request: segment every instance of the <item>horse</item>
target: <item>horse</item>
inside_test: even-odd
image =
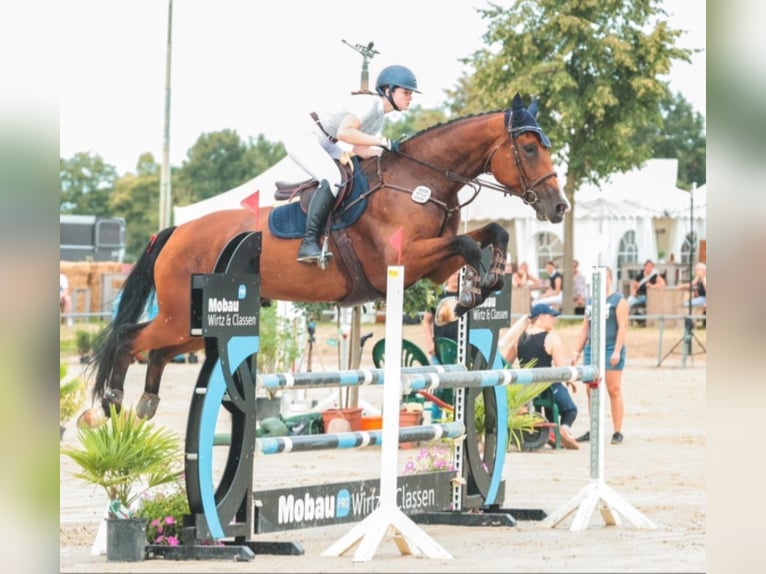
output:
[[[141,418],[152,418],[158,408],[160,381],[165,365],[175,356],[204,348],[204,338],[190,336],[191,274],[211,273],[220,253],[230,240],[242,233],[258,230],[263,234],[260,267],[262,299],[307,302],[338,302],[346,306],[385,297],[387,265],[403,265],[406,287],[425,277],[438,284],[466,265],[457,314],[465,313],[502,285],[509,234],[496,222],[459,235],[460,211],[485,188],[520,197],[543,220],[560,223],[569,207],[552,165],[549,140],[536,121],[537,102],[526,107],[517,93],[510,109],[473,114],[434,125],[402,140],[398,149],[358,162],[369,187],[365,194],[366,207],[356,221],[345,229],[341,239],[334,232],[328,243],[334,255],[323,268],[295,261],[300,238],[284,239],[274,235],[267,224],[272,208],[223,210],[158,232],[126,278],[118,311],[106,330],[104,341],[91,358],[90,370],[96,372],[92,396],[95,406],[82,413],[77,424],[97,427],[109,416],[111,403],[121,409],[125,376],[134,356],[149,351],[144,391],[135,409]],[[139,323],[143,308],[153,289],[156,293],[159,312],[151,321]],[[457,193],[466,186],[473,188],[473,196],[462,205]],[[491,246],[490,263],[482,270],[482,249]],[[351,256],[343,257],[344,242],[351,245]],[[483,172],[492,174],[494,181],[478,179]],[[396,234],[400,239],[400,250],[390,240]]]

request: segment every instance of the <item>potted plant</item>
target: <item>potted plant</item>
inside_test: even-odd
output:
[[[80,355],[80,363],[83,364],[88,362],[90,352],[92,348],[92,335],[88,331],[82,330],[78,330],[75,335],[76,339],[76,345],[78,352]]]
[[[134,505],[145,492],[152,488],[179,480],[183,472],[183,455],[178,437],[166,429],[157,427],[150,421],[138,418],[133,409],[123,409],[119,414],[112,405],[109,420],[97,428],[78,428],[78,437],[82,448],[63,448],[62,453],[72,459],[80,468],[75,477],[103,488],[109,501],[109,517],[107,521],[107,561],[139,561],[144,559],[146,540],[146,519],[132,516]]]
[[[60,362],[60,439],[62,438],[65,430],[64,423],[71,419],[82,407],[86,399],[86,388],[84,382],[78,378],[63,382],[67,374],[67,366]]]

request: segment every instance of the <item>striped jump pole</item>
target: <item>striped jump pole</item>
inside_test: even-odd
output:
[[[256,439],[256,453],[265,454],[273,454],[337,449],[360,448],[382,444],[383,430],[372,430],[370,431],[355,431],[342,433],[285,437],[264,437]],[[462,423],[455,422],[399,428],[399,442],[431,441],[446,438],[459,438],[465,434],[465,429]]]
[[[356,370],[313,372],[270,374],[261,374],[256,376],[256,384],[270,391],[275,391],[284,389],[336,387],[341,386],[375,385],[384,383],[385,375],[385,369],[358,369]],[[465,372],[467,368],[463,365],[458,364],[454,365],[440,365],[401,367],[401,374],[421,374],[432,373]]]
[[[459,372],[432,373],[405,375],[403,379],[403,393],[424,390],[429,392],[439,388],[460,388],[505,386],[513,384],[522,384],[545,383],[560,381],[579,381],[588,382],[598,379],[598,370],[594,365],[573,367],[554,367],[523,369],[500,369]]]

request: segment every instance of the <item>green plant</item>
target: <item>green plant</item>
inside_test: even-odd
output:
[[[272,373],[277,372],[290,371],[294,360],[299,356],[301,350],[298,344],[298,337],[295,326],[291,324],[289,320],[278,316],[276,306],[262,307],[260,314],[260,325],[259,330],[260,346],[257,357],[258,372]]]
[[[157,427],[148,420],[138,418],[133,409],[123,409],[119,414],[112,404],[109,421],[96,428],[78,428],[78,437],[83,449],[67,448],[61,449],[62,454],[70,457],[81,468],[74,477],[104,488],[110,502],[110,517],[118,517],[122,514],[129,515],[131,507],[142,494],[155,487],[177,481],[182,474],[182,451],[177,437],[166,429]]]
[[[83,330],[78,330],[75,335],[77,351],[82,355],[87,355],[90,351],[92,347],[93,341],[93,337],[91,333],[87,331]]]
[[[180,545],[184,515],[190,514],[187,494],[183,482],[179,480],[171,491],[160,492],[142,497],[134,516],[146,518],[148,523],[147,530],[147,542],[153,544],[175,546]]]
[[[60,363],[60,423],[62,424],[72,418],[80,409],[83,405],[86,399],[86,387],[84,382],[78,378],[73,379],[65,383],[61,383],[67,374],[67,368],[65,364]]]

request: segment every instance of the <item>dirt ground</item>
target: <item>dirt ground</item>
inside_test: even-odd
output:
[[[538,522],[520,520],[515,527],[470,527],[426,525],[421,528],[453,556],[452,561],[402,555],[392,541],[384,539],[370,562],[352,562],[353,550],[339,558],[321,557],[321,553],[351,529],[349,524],[255,536],[256,540],[296,541],[306,550],[303,556],[258,555],[252,562],[216,561],[185,562],[154,559],[139,563],[110,563],[104,556],[90,554],[107,501],[103,492],[73,478],[75,467],[69,458],[60,456],[60,572],[409,572],[451,571],[456,572],[698,572],[706,571],[705,416],[706,357],[699,344],[706,345],[705,329],[695,329],[691,355],[683,368],[680,344],[665,358],[682,336],[681,329],[665,330],[661,346],[657,329],[632,327],[629,333],[627,367],[622,378],[625,401],[624,444],[605,446],[604,482],[658,527],[654,530],[638,529],[625,519],[620,526],[607,526],[596,511],[586,531],[570,532],[571,517],[555,528],[545,528]],[[589,484],[589,450],[586,444],[579,450],[554,450],[548,447],[531,453],[511,452],[504,468],[506,508],[539,509],[552,514]],[[380,448],[339,450],[256,457],[255,490],[289,485],[338,482],[338,469],[351,480],[380,476]],[[189,399],[200,365],[170,364],[163,379],[162,400],[155,420],[184,436]],[[313,371],[337,369],[338,348],[327,341],[338,334],[332,325],[320,325],[313,355]],[[125,404],[136,401],[142,389],[145,366],[134,364],[128,372]],[[580,412],[573,431],[578,435],[588,429],[587,399],[583,388],[573,396]],[[363,325],[362,332],[376,334],[366,345],[362,366],[371,366],[370,348],[384,333],[384,325]],[[421,325],[405,325],[404,336],[424,348],[424,338]],[[563,341],[573,350],[578,326],[561,327]],[[373,404],[381,404],[380,389],[364,388],[360,396]],[[61,445],[76,445],[74,422],[69,422]],[[332,389],[308,390],[308,398],[324,399]],[[399,450],[400,469],[417,451]],[[61,357],[71,362],[73,372],[78,366],[76,357]],[[606,433],[611,434],[611,422],[607,414]]]

